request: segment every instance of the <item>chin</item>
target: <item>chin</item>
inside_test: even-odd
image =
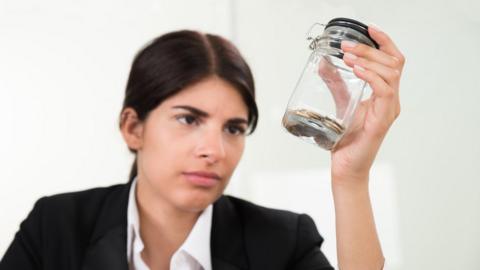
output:
[[[213,193],[211,190],[195,190],[186,192],[180,196],[175,199],[179,208],[189,212],[198,212],[202,211],[219,198],[221,194],[218,194],[218,192]]]

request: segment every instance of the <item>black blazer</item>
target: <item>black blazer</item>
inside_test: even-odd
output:
[[[128,270],[126,251],[127,227],[127,209],[130,184],[122,184],[109,187],[56,195],[39,199],[26,219],[21,223],[20,228],[0,263],[0,270],[109,270]],[[268,209],[231,196],[223,196],[214,203],[211,237],[212,270],[231,270],[250,269],[267,270],[294,269],[311,270],[316,269],[329,270],[333,269],[320,249],[323,240],[310,217],[304,214],[295,214],[287,211]]]

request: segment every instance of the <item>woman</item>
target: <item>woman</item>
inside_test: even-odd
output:
[[[323,241],[310,217],[289,212],[264,208],[242,200],[222,194],[243,152],[246,134],[253,132],[257,123],[258,113],[254,98],[254,83],[250,69],[235,47],[228,41],[218,36],[190,31],[179,31],[166,34],[156,39],[137,54],[132,65],[120,118],[120,129],[127,146],[136,156],[128,183],[114,186],[41,198],[21,226],[0,264],[0,269],[215,269],[333,269],[319,248]],[[400,76],[405,59],[386,34],[374,27],[369,27],[369,33],[380,45],[379,51],[360,44],[342,43],[346,64],[353,67],[355,74],[369,83],[374,95],[360,106],[357,128],[332,151],[332,186],[335,204],[338,260],[340,269],[382,269],[384,260],[376,232],[368,192],[369,170],[384,137],[400,110],[398,94]]]

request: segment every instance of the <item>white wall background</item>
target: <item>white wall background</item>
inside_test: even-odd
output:
[[[131,61],[138,49],[150,39],[171,30],[190,28],[221,34],[234,41],[248,60],[256,77],[260,118],[258,130],[248,139],[246,152],[228,191],[261,204],[309,213],[315,218],[320,231],[326,240],[324,250],[332,263],[336,262],[334,245],[333,210],[328,187],[329,156],[327,152],[298,140],[281,129],[280,120],[287,101],[309,53],[304,35],[313,22],[326,22],[333,17],[344,16],[375,23],[389,33],[407,57],[401,90],[402,112],[386,139],[372,171],[372,198],[384,252],[395,269],[478,269],[480,244],[480,189],[479,168],[480,144],[475,140],[480,137],[479,116],[480,85],[477,74],[480,61],[480,4],[473,0],[444,1],[316,0],[289,1],[285,0],[220,0],[66,1],[0,0],[0,197],[0,256],[4,253],[19,225],[39,197],[47,195],[126,181],[132,159],[120,136],[117,118]],[[318,209],[311,203],[318,202]]]

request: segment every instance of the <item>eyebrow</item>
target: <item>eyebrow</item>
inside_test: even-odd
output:
[[[171,108],[178,109],[182,109],[186,110],[199,117],[206,118],[210,116],[208,113],[197,108],[191,106],[185,105],[176,105],[178,106],[174,106]],[[227,123],[232,124],[244,124],[248,125],[248,120],[247,120],[244,118],[240,118],[236,117],[238,118],[232,118],[227,121]]]

